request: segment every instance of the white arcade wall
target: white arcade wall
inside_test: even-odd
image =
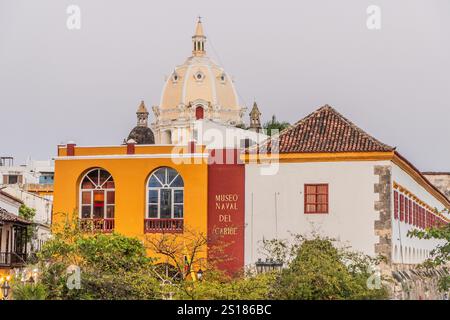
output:
[[[245,265],[251,264],[264,257],[261,250],[262,239],[290,239],[292,234],[310,235],[315,233],[337,239],[341,245],[350,246],[355,250],[375,257],[375,245],[378,241],[374,227],[375,221],[379,219],[379,214],[374,207],[375,202],[379,200],[379,194],[374,192],[374,185],[379,182],[379,176],[374,174],[374,166],[391,166],[392,180],[403,186],[432,207],[444,208],[440,202],[408,174],[390,161],[353,161],[349,162],[326,162],[280,163],[278,171],[275,175],[261,175],[261,169],[268,166],[263,164],[246,164],[246,193],[245,216],[246,220],[245,239]],[[392,218],[392,255],[394,263],[421,263],[429,254],[430,250],[436,246],[439,242],[407,237],[407,232],[413,228]],[[329,214],[304,214],[304,184],[329,184]],[[391,213],[394,205],[391,200]]]
[[[431,250],[435,248],[441,242],[434,240],[420,240],[420,239],[408,236],[408,231],[418,228],[399,219],[394,219],[394,215],[392,215],[392,258],[394,263],[411,264],[422,263],[430,254]],[[412,194],[433,208],[436,208],[440,212],[446,207],[441,203],[422,186],[418,183],[407,173],[398,166],[394,164],[392,166],[392,181],[406,189]],[[394,212],[394,201],[392,201],[392,212]]]

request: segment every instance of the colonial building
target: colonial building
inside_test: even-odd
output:
[[[200,119],[208,119],[221,124],[235,126],[243,124],[243,116],[246,109],[240,105],[236,91],[231,77],[225,70],[210,59],[206,52],[206,41],[201,20],[199,18],[192,41],[193,48],[192,54],[183,64],[176,67],[166,81],[161,96],[159,105],[153,107],[154,121],[151,127],[155,135],[156,143],[168,144],[166,143],[184,144],[193,139],[194,121]]]
[[[11,274],[15,269],[19,269],[25,266],[27,259],[27,228],[31,223],[19,217],[18,212],[20,207],[23,203],[22,201],[4,192],[0,188],[0,277]]]
[[[16,185],[13,185],[2,188],[3,194],[7,194],[21,201],[27,207],[35,210],[35,215],[32,222],[33,227],[35,231],[33,235],[29,240],[27,247],[27,251],[34,254],[40,250],[44,242],[48,240],[51,234],[51,224],[53,201],[47,197],[39,195],[33,192],[27,191],[20,188]]]
[[[15,165],[13,157],[0,157],[0,187],[11,186],[16,186],[22,189],[39,195],[51,199],[53,190],[54,167],[52,161],[39,161],[28,159],[25,164],[19,165]]]
[[[207,256],[214,245],[221,242],[227,245],[223,253],[228,261],[220,266],[230,272],[254,265],[263,256],[260,250],[262,239],[288,239],[292,233],[305,235],[316,233],[335,238],[342,244],[373,257],[385,256],[384,271],[403,279],[415,277],[405,272],[426,259],[439,242],[407,237],[407,231],[445,224],[450,221],[450,215],[444,210],[450,208],[450,199],[394,148],[372,137],[327,104],[270,139],[261,132],[261,114],[255,102],[250,113],[250,129],[246,130],[236,127],[242,125],[245,108],[239,104],[233,83],[228,74],[207,57],[202,22],[198,21],[193,41],[193,53],[184,64],[176,68],[164,85],[159,106],[153,107],[154,122],[148,127],[148,110],[143,102],[138,106],[137,125],[121,145],[85,147],[70,143],[59,146],[55,160],[54,212],[53,221],[56,225],[65,221],[67,215],[75,214],[89,231],[109,233],[113,231],[142,239],[168,233],[184,234],[190,228],[206,234],[209,241]],[[410,298],[421,297],[423,287],[420,279],[420,289],[412,288]]]
[[[289,239],[292,234],[310,235],[314,233],[337,239],[341,244],[373,257],[382,256],[386,259],[385,271],[389,273],[407,270],[428,258],[439,242],[408,237],[408,230],[423,229],[449,223],[450,200],[394,148],[379,141],[359,128],[331,107],[326,105],[304,118],[272,140],[251,148],[245,156],[245,195],[246,199],[245,216],[245,264],[250,265],[262,258],[261,243],[263,239]],[[424,291],[411,289],[411,298],[424,297]],[[411,281],[415,274],[404,276]]]

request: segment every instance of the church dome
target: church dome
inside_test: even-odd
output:
[[[137,126],[132,129],[127,138],[126,141],[129,141],[130,139],[134,140],[136,144],[154,144],[155,140],[153,132],[148,126],[148,116],[149,114],[143,100],[141,102],[136,113],[137,117]]]
[[[195,34],[192,38],[193,42],[193,47],[192,56],[187,59],[183,64],[176,67],[165,83],[162,93],[160,103],[155,113],[159,115],[161,121],[173,121],[182,118],[188,119],[198,117],[198,105],[202,108],[201,114],[206,118],[224,123],[235,125],[242,123],[243,108],[239,104],[238,97],[232,79],[224,70],[224,69],[212,61],[206,54],[205,46],[206,38],[203,33],[202,21],[198,20]]]
[[[149,127],[137,126],[131,130],[131,131],[128,136],[127,141],[131,139],[135,141],[137,145],[138,144],[154,144],[155,142],[154,135],[152,131]]]

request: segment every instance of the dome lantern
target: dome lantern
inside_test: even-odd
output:
[[[153,107],[154,121],[151,125],[157,143],[171,143],[175,144],[186,143],[192,138],[193,132],[192,128],[195,122],[200,119],[217,122],[221,124],[235,126],[243,124],[243,116],[246,108],[240,105],[237,93],[232,79],[223,68],[214,62],[206,53],[205,46],[206,38],[200,16],[196,23],[195,33],[192,37],[193,46],[192,55],[186,59],[184,63],[175,67],[171,73],[172,77],[167,77],[162,91],[159,104]]]
[[[205,49],[206,37],[204,34],[201,19],[199,15],[194,36],[192,36],[193,46],[193,56],[204,56],[206,53]]]

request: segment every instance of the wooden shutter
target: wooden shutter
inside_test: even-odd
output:
[[[397,220],[399,216],[399,205],[398,192],[396,191],[394,191],[394,219],[396,219]]]

